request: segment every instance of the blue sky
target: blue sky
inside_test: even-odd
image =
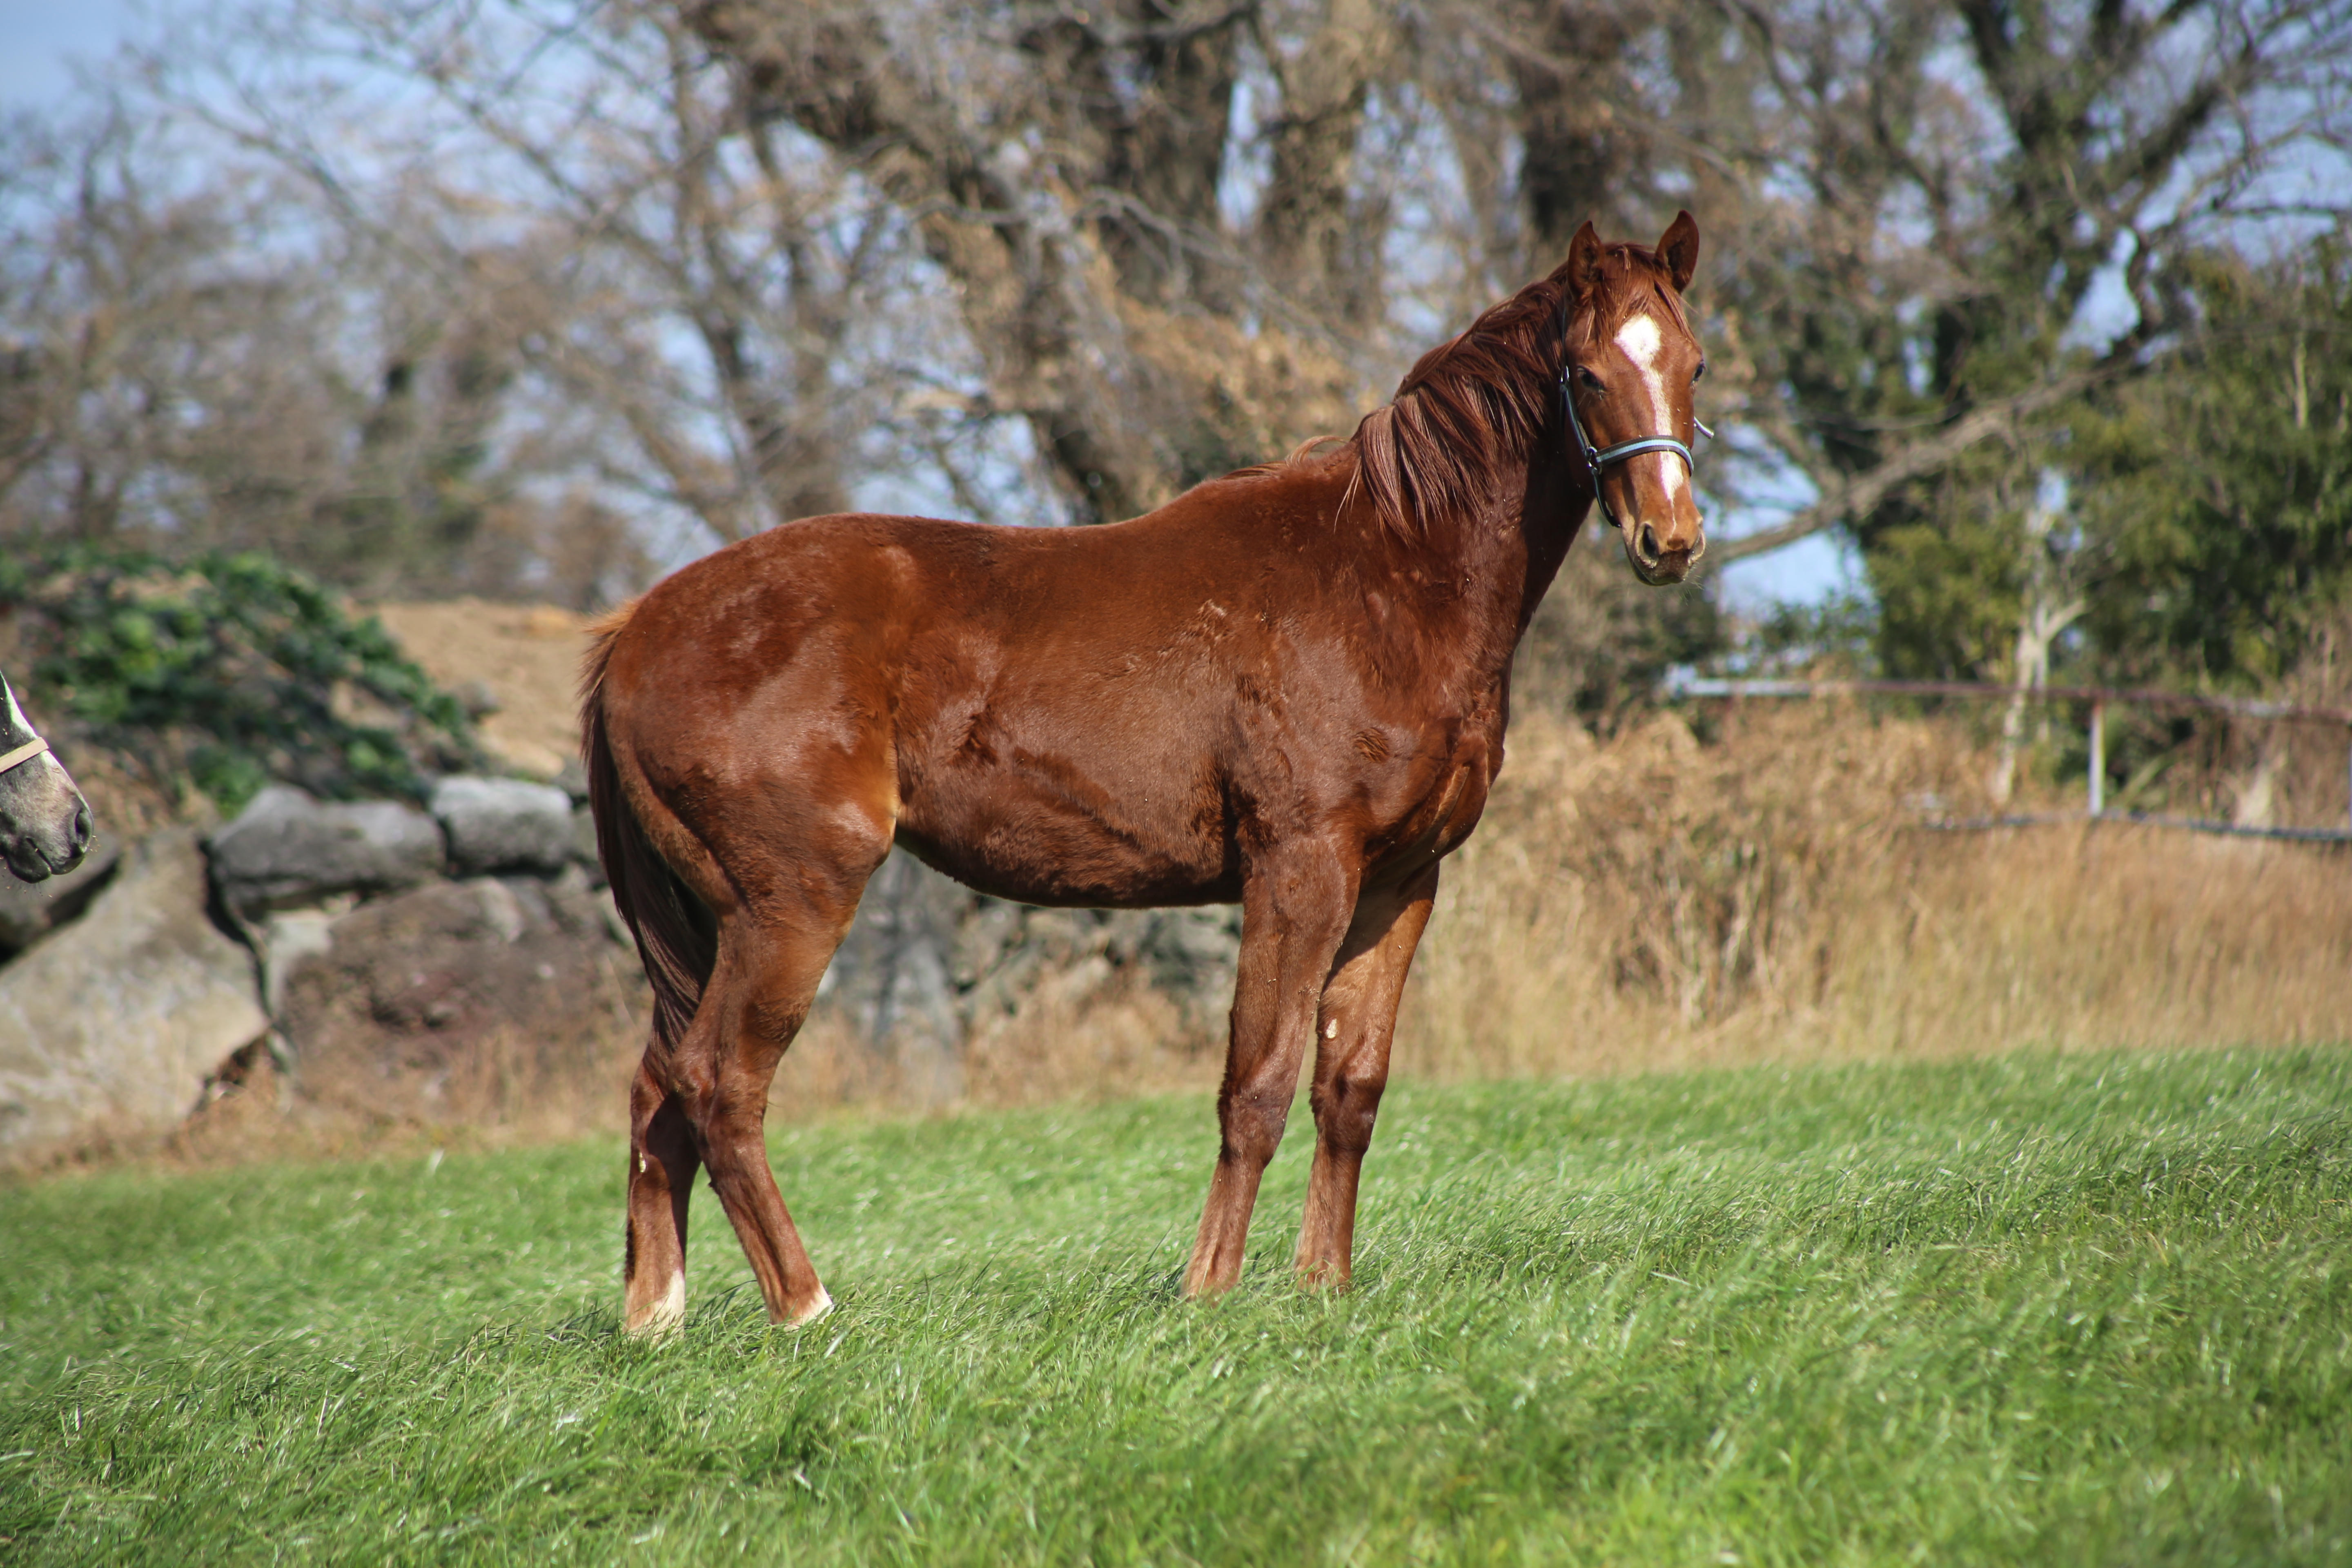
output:
[[[73,84],[71,63],[76,58],[94,63],[110,52],[116,41],[133,26],[145,8],[131,0],[0,0],[0,104],[9,108],[37,108],[51,105],[68,93]]]
[[[1743,613],[1759,613],[1773,603],[1816,603],[1837,592],[1863,593],[1868,584],[1855,550],[1842,533],[1827,532],[1813,535],[1776,551],[1733,564],[1720,573],[1727,603]],[[1769,525],[1769,520],[1759,520],[1758,526]]]

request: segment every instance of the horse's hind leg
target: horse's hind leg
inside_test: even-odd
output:
[[[772,1321],[794,1324],[820,1316],[831,1304],[772,1177],[763,1144],[764,1114],[772,1077],[807,1012],[840,930],[828,940],[775,942],[745,931],[750,917],[738,914],[734,931],[722,922],[718,957],[692,1025],[674,1051],[650,1047],[632,1091],[632,1152],[625,1276],[625,1327],[635,1333],[676,1327],[684,1313],[684,1240],[692,1178],[704,1167],[752,1267]]]
[[[1310,1098],[1318,1133],[1295,1266],[1303,1283],[1344,1287],[1350,1279],[1353,1229],[1360,1171],[1387,1078],[1395,1018],[1412,958],[1433,909],[1439,871],[1434,864],[1403,886],[1363,896],[1323,994],[1318,1018],[1317,1059]]]
[[[779,1191],[767,1159],[763,1131],[769,1089],[777,1066],[804,1020],[828,962],[855,910],[855,891],[839,910],[796,910],[802,918],[758,921],[741,910],[721,928],[719,961],[690,1039],[705,1047],[687,1104],[712,1183],[753,1268],[772,1321],[797,1324],[820,1316],[832,1306]]]
[[[764,1148],[764,1117],[772,1075],[805,1017],[827,963],[854,912],[863,868],[841,898],[761,922],[740,904],[719,922],[717,957],[692,1024],[674,1049],[650,1045],[632,1089],[632,1142],[625,1276],[625,1327],[635,1333],[676,1327],[684,1313],[684,1245],[691,1183],[698,1169],[705,1169],[751,1265],[772,1320],[795,1324],[821,1315],[831,1304],[772,1175]]]
[[[701,1162],[684,1107],[656,1075],[656,1046],[649,1046],[631,1089],[631,1143],[625,1259],[625,1324],[631,1332],[659,1332],[677,1327],[684,1315],[684,1243],[692,1182]]]

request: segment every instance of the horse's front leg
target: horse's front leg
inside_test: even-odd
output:
[[[1250,1220],[1264,1170],[1279,1144],[1318,1003],[1355,902],[1355,857],[1328,844],[1299,845],[1250,871],[1244,890],[1244,927],[1226,1068],[1218,1103],[1222,1143],[1184,1286],[1187,1296],[1214,1295],[1230,1288],[1239,1278]]]
[[[1302,1283],[1342,1288],[1350,1279],[1354,1220],[1361,1167],[1387,1079],[1396,1015],[1413,952],[1430,918],[1440,875],[1435,862],[1403,884],[1366,893],[1360,900],[1323,996],[1318,1020],[1316,1065],[1310,1099],[1318,1133],[1295,1266]]]

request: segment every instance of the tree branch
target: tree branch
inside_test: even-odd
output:
[[[1764,553],[1867,514],[1899,486],[1940,469],[1970,447],[2008,429],[2016,421],[2060,403],[2103,379],[2105,372],[2089,370],[2064,374],[2004,400],[1979,407],[1930,438],[1913,444],[1867,471],[1846,480],[1780,524],[1712,547],[1710,556],[1719,566]]]

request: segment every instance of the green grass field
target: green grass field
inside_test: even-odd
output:
[[[1394,1091],[1369,1172],[1354,1291],[1306,1297],[1286,1279],[1308,1142],[1297,1123],[1267,1185],[1245,1286],[1220,1304],[1187,1305],[1175,1293],[1214,1138],[1203,1100],[777,1131],[775,1163],[840,1310],[806,1331],[771,1331],[715,1200],[698,1195],[687,1331],[648,1345],[617,1332],[619,1146],[188,1173],[124,1170],[0,1189],[0,1557],[15,1561],[962,1562],[1832,1563],[2352,1562],[2352,1049],[2066,1058]]]

